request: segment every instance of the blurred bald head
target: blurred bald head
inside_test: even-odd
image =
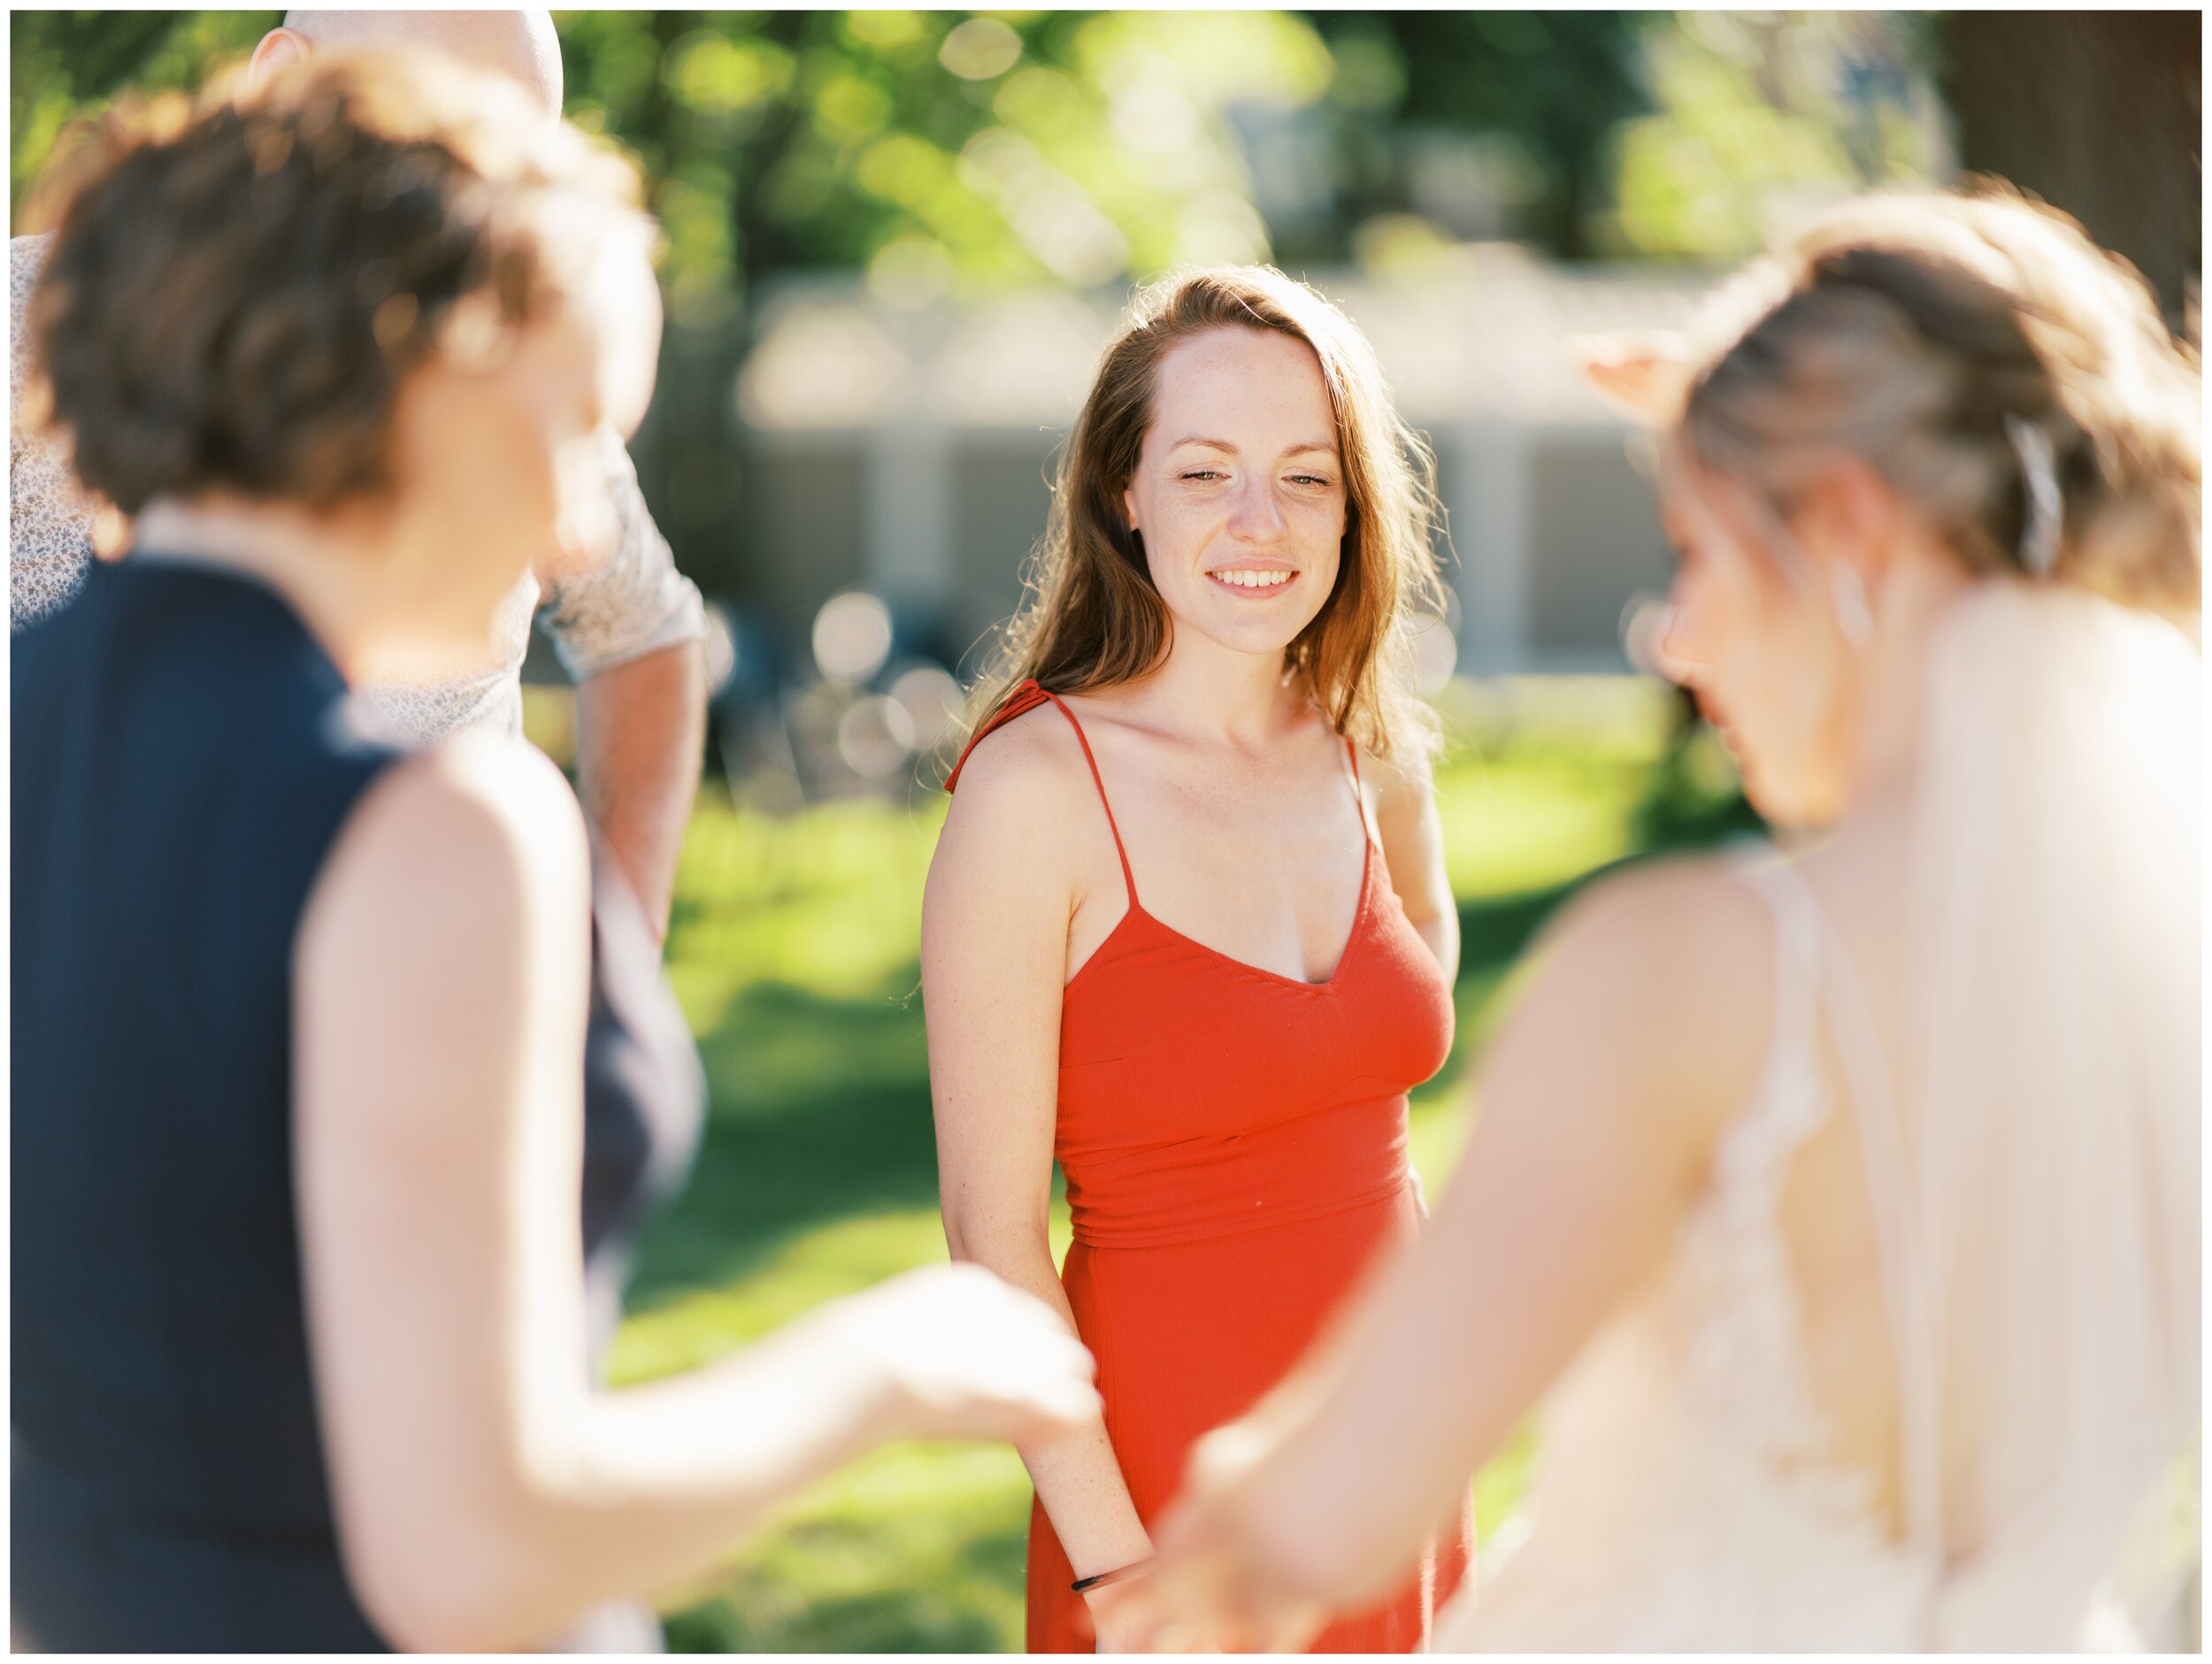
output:
[[[252,60],[255,73],[265,76],[315,50],[405,46],[437,51],[477,70],[501,74],[519,82],[552,119],[560,118],[565,87],[559,48],[549,12],[539,10],[491,11],[288,11],[282,27],[264,38]]]

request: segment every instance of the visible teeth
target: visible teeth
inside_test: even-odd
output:
[[[1294,574],[1290,571],[1222,571],[1211,574],[1216,579],[1236,587],[1271,587],[1287,582]]]

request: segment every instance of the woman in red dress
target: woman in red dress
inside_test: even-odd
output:
[[[1278,1384],[1373,1263],[1415,1232],[1423,1209],[1407,1152],[1407,1092],[1438,1069],[1450,1047],[1457,932],[1426,764],[1433,736],[1402,670],[1402,624],[1435,594],[1427,454],[1392,410],[1367,342],[1327,301],[1271,270],[1236,267],[1171,280],[1143,294],[1106,357],[1070,442],[1033,594],[986,688],[926,890],[922,953],[945,1223],[951,1251],[1064,1307],[1099,1360],[1103,1423],[1022,1446],[1037,1492],[1028,1550],[1028,1649],[1125,1651],[1121,1603],[1143,1577],[1151,1524],[1179,1489],[1190,1445]],[[1416,1651],[1465,1568],[1472,1527],[1463,1508],[1394,1597],[1322,1632],[1314,1651]],[[1061,1275],[1046,1230],[1054,1159],[1064,1170],[1075,1238]]]

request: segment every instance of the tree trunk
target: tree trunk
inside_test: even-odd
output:
[[[2200,88],[2201,15],[2198,12],[1961,11],[1941,17],[1942,91],[1955,119],[1961,165],[1968,172],[2000,175],[2077,218],[2094,240],[2133,262],[2155,289],[2170,323],[2179,327],[2193,307],[2201,270]]]

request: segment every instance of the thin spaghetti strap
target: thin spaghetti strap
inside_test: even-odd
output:
[[[997,729],[1042,703],[1048,695],[1031,679],[1018,686],[987,720],[979,725],[964,747],[942,788],[949,795],[956,792],[959,779],[977,746]]]
[[[979,725],[967,742],[943,786],[949,795],[956,790],[958,779],[977,744],[999,727],[1049,700],[1072,725],[1096,786],[1120,863],[1130,904],[1133,909],[1138,903],[1133,877],[1099,771],[1080,723],[1061,699],[1030,678],[1016,686],[989,719]]]
[[[1060,710],[1073,729],[1096,786],[1122,869],[1130,906],[1137,907],[1137,896],[1132,870],[1098,767],[1081,725],[1071,710],[1058,695],[1040,687],[1041,692]]]
[[[1344,741],[1350,765],[1355,789],[1356,807],[1361,819],[1363,837],[1371,842],[1375,835],[1370,822],[1357,758],[1357,744],[1348,736],[1345,736]]]
[[[1732,843],[1724,852],[1738,879],[1760,897],[1775,922],[1776,987],[1771,1048],[1786,1057],[1809,1062],[1817,1040],[1820,993],[1820,937],[1813,898],[1770,841],[1747,836]]]

